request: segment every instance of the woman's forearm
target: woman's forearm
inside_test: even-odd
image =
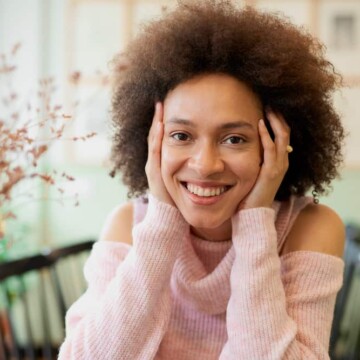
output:
[[[259,359],[328,359],[328,343],[335,299],[342,282],[342,260],[329,255],[306,251],[288,254],[283,264],[277,252],[277,241],[273,210],[264,208],[242,211],[236,215],[233,222],[234,230],[233,240],[236,254],[231,274],[231,295],[227,311],[227,320],[228,340],[219,359],[236,359],[240,358]]]
[[[97,294],[99,300],[95,307],[75,322],[72,328],[68,326],[66,338],[61,348],[59,359],[87,359],[152,359],[156,353],[167,327],[171,309],[170,284],[171,273],[183,239],[188,230],[188,226],[177,209],[152,199],[149,204],[148,211],[144,221],[135,227],[133,233],[133,246],[125,259],[117,269],[114,277],[106,288],[104,294]],[[87,294],[84,298],[85,302],[96,301]],[[75,319],[77,314],[70,314]]]

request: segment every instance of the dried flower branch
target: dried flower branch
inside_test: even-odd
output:
[[[4,235],[3,220],[17,218],[12,209],[15,205],[15,200],[22,196],[32,197],[32,192],[26,192],[19,195],[14,191],[27,181],[33,182],[36,178],[50,186],[56,186],[60,194],[64,195],[64,189],[58,186],[59,179],[67,181],[75,181],[74,177],[64,173],[59,174],[55,169],[50,173],[45,173],[38,169],[40,161],[56,141],[85,141],[95,136],[94,132],[83,136],[65,137],[65,129],[73,119],[71,115],[64,113],[60,104],[53,104],[53,95],[56,89],[53,78],[40,79],[37,97],[38,108],[27,102],[26,106],[21,107],[21,100],[19,94],[11,88],[11,79],[17,67],[12,62],[14,57],[20,48],[20,44],[16,44],[13,48],[10,55],[0,54],[0,86],[4,83],[8,86],[7,92],[1,96],[0,100],[3,111],[0,112],[0,240]],[[80,78],[80,73],[76,73],[73,78],[77,82]],[[78,198],[74,205],[78,206]]]

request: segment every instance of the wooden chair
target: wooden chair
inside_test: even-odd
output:
[[[347,237],[344,257],[345,265],[343,286],[337,297],[335,309],[330,344],[330,356],[332,360],[360,360],[360,227],[350,224],[347,228]]]
[[[17,359],[56,359],[59,347],[64,337],[64,325],[65,314],[70,305],[85,291],[86,285],[81,272],[86,258],[94,242],[91,240],[73,245],[51,250],[45,250],[40,254],[0,264],[0,360]]]

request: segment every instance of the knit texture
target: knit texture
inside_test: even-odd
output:
[[[262,208],[243,210],[232,217],[233,232],[231,240],[222,242],[205,241],[190,234],[189,227],[178,210],[174,207],[160,202],[150,196],[148,205],[139,200],[134,202],[133,247],[119,242],[102,241],[95,244],[83,271],[89,286],[84,295],[71,306],[66,317],[66,338],[60,350],[59,360],[122,359],[126,360],[147,359],[185,360],[286,359],[329,359],[328,351],[331,326],[336,295],[342,285],[344,261],[337,257],[312,251],[298,251],[279,256],[284,241],[294,221],[301,210],[312,199],[292,197],[288,202],[274,202],[272,209]]]

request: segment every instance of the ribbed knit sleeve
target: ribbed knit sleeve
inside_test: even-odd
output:
[[[231,294],[226,313],[228,338],[219,359],[287,360],[314,359],[329,359],[328,350],[333,313],[336,296],[342,284],[344,263],[340,258],[322,253],[303,251],[289,253],[280,258],[277,251],[277,241],[274,223],[275,212],[271,209],[260,208],[240,211],[233,218],[233,241],[235,252],[235,258],[230,276]]]
[[[124,247],[121,243],[103,242],[96,244],[85,268],[85,275],[88,282],[88,291],[69,309],[66,319],[66,338],[60,349],[59,360],[122,359],[150,359],[154,358],[168,325],[171,311],[171,299],[170,280],[173,267],[184,238],[189,230],[187,224],[180,213],[176,208],[158,201],[150,196],[147,214],[142,222],[133,228],[133,244],[124,259]],[[113,253],[107,252],[109,258],[104,257],[104,249],[108,246],[112,247]]]

